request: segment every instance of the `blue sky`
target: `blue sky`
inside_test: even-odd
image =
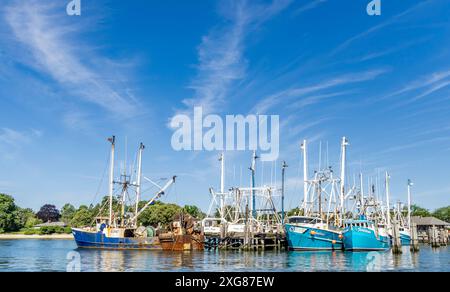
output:
[[[257,184],[279,181],[281,160],[289,162],[286,205],[291,209],[300,203],[303,188],[299,182],[300,140],[310,140],[310,161],[317,164],[319,143],[329,146],[329,162],[338,170],[340,138],[345,135],[350,141],[348,166],[350,176],[361,171],[369,178],[388,169],[392,177],[392,201],[406,200],[406,181],[410,177],[414,182],[414,202],[431,209],[450,204],[450,40],[450,3],[446,0],[412,1],[382,1],[382,16],[370,17],[365,13],[368,0],[188,1],[82,1],[82,17],[67,17],[65,6],[69,1],[23,1],[5,0],[0,9],[0,191],[12,194],[20,205],[36,209],[44,203],[53,203],[60,207],[68,201],[76,205],[92,203],[107,192],[106,180],[102,180],[110,149],[105,139],[114,133],[118,138],[118,165],[127,158],[131,164],[140,141],[147,145],[144,158],[144,174],[153,179],[179,175],[178,183],[164,200],[181,204],[196,204],[206,210],[209,202],[208,187],[218,187],[220,172],[217,152],[175,152],[170,145],[172,131],[167,125],[172,116],[180,112],[192,112],[192,106],[200,105],[214,114],[280,114],[280,162],[258,164]],[[249,182],[250,152],[229,152],[227,156],[227,187]],[[125,140],[129,148],[125,157]]]

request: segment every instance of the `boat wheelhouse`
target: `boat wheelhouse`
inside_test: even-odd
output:
[[[391,246],[391,240],[385,227],[381,224],[376,224],[372,221],[362,218],[358,220],[347,220],[344,222],[343,239],[344,249],[351,251],[379,251],[388,250]]]

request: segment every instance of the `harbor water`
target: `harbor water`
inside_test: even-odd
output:
[[[98,271],[123,271],[176,272],[214,271],[219,272],[287,272],[310,271],[418,271],[426,272],[439,271],[450,272],[450,247],[444,247],[433,249],[426,245],[422,245],[419,253],[411,254],[406,246],[402,255],[392,255],[391,251],[383,252],[307,252],[297,251],[287,252],[283,251],[273,252],[214,251],[194,252],[133,251],[115,251],[87,249],[77,249],[75,242],[70,240],[0,240],[0,271],[79,271],[83,272]]]

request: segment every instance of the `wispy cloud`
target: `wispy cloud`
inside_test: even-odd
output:
[[[419,147],[422,147],[429,144],[440,143],[450,141],[450,137],[446,136],[442,136],[444,137],[435,137],[428,139],[423,139],[406,144],[399,145],[388,148],[377,153],[380,155],[394,153],[396,152]]]
[[[320,94],[308,96],[299,100],[295,102],[291,105],[291,108],[296,109],[300,108],[304,108],[308,106],[316,104],[324,100],[334,97],[352,94],[356,91],[352,91],[348,90],[350,91],[341,91],[330,93],[324,94]]]
[[[399,102],[390,107],[390,109],[410,104],[427,97],[440,90],[446,88],[450,86],[450,70],[445,71],[439,71],[431,73],[424,77],[423,76],[411,82],[399,89],[380,98],[379,101],[394,97],[407,96],[407,98],[404,98]]]
[[[21,148],[26,145],[33,142],[33,140],[40,138],[43,134],[41,130],[32,129],[25,131],[20,131],[8,128],[0,128],[0,157],[7,159],[13,159]]]
[[[198,71],[196,76],[189,87],[194,90],[194,97],[182,101],[187,107],[202,106],[205,112],[210,112],[216,110],[222,106],[226,100],[230,88],[234,82],[245,77],[248,63],[244,56],[245,44],[245,40],[249,33],[257,28],[266,21],[287,7],[292,2],[289,0],[274,0],[268,5],[261,5],[244,1],[225,1],[221,2],[221,12],[226,21],[225,25],[216,27],[211,30],[208,35],[204,36],[198,50],[198,57],[199,63],[197,67]]]
[[[313,9],[326,2],[328,1],[326,0],[312,0],[314,1],[309,1],[309,2],[303,5],[296,9],[293,13],[294,16],[296,16],[300,14]]]
[[[359,57],[352,60],[349,62],[363,62],[386,56],[403,50],[418,44],[420,44],[430,40],[432,38],[428,37],[424,37],[426,38],[423,38],[404,43],[403,41],[399,46],[394,46],[384,50],[379,50],[371,52]]]
[[[267,113],[272,108],[278,105],[282,102],[287,102],[293,99],[297,99],[306,95],[314,93],[318,93],[324,90],[340,86],[361,82],[372,80],[386,72],[388,70],[382,69],[376,69],[362,72],[346,74],[317,83],[309,86],[286,89],[271,95],[265,98],[254,107],[252,111],[261,114]],[[337,93],[331,93],[310,97],[303,101],[303,105],[311,105],[325,98],[342,94],[342,91]],[[299,100],[297,105],[302,106],[302,100]]]
[[[355,35],[355,36],[351,37],[343,42],[333,50],[330,54],[330,56],[333,56],[347,48],[356,41],[366,37],[388,26],[396,23],[406,16],[412,13],[420,10],[424,5],[428,5],[431,1],[424,1],[417,4],[398,14],[393,16],[387,20],[376,25],[362,32]]]
[[[47,2],[31,0],[25,5],[20,1],[15,1],[4,9],[6,22],[12,33],[11,39],[20,45],[21,55],[15,57],[25,64],[40,72],[49,76],[65,89],[68,97],[75,97],[89,103],[95,104],[108,111],[123,116],[128,116],[136,112],[136,99],[124,90],[127,86],[121,82],[126,78],[119,73],[113,73],[117,70],[116,61],[105,58],[95,53],[93,49],[80,42],[80,34],[81,27],[68,22],[69,18],[57,9],[61,7]]]
[[[402,88],[388,95],[388,97],[390,97],[400,95],[408,92],[427,87],[428,86],[436,84],[438,82],[440,82],[450,76],[450,70],[446,70],[448,71],[440,71],[431,73],[424,77],[423,76],[412,82],[411,82]]]

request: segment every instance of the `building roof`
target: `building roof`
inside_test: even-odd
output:
[[[421,225],[424,226],[450,226],[450,223],[443,221],[434,217],[425,217],[413,216],[411,221],[419,226]]]
[[[67,225],[63,222],[48,222],[46,223],[35,225],[35,227],[66,227]]]

